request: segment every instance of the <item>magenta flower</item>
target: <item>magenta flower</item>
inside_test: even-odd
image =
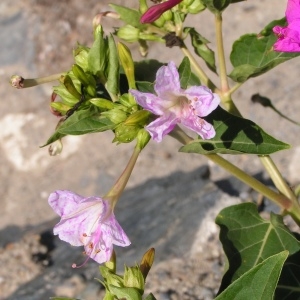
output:
[[[146,129],[155,141],[160,142],[164,136],[171,132],[177,124],[181,124],[200,135],[204,139],[209,139],[215,137],[215,131],[212,125],[201,118],[206,116],[212,112],[217,107],[220,102],[219,96],[204,86],[192,86],[185,90],[181,89],[180,84],[179,74],[174,62],[170,62],[167,66],[163,66],[157,71],[156,78],[156,82],[154,88],[156,95],[150,93],[146,93],[135,90],[130,90],[130,92],[135,98],[138,104],[159,117],[147,126]]]
[[[61,218],[60,222],[54,227],[54,234],[59,236],[60,239],[69,243],[74,246],[84,246],[87,258],[81,266],[85,264],[89,258],[93,258],[96,262],[101,263],[108,261],[111,257],[113,249],[113,244],[124,247],[130,245],[129,239],[115,218],[108,201],[102,199],[97,197],[91,197],[85,198],[70,191],[62,190],[58,190],[51,194],[48,200],[49,204],[52,208]],[[74,263],[73,267],[77,267]]]
[[[140,20],[141,23],[151,23],[158,19],[164,12],[170,9],[180,3],[183,0],[168,0],[168,1],[157,4],[149,8],[142,16]]]
[[[281,52],[300,52],[300,0],[288,0],[287,8],[286,11],[287,27],[275,26],[272,31],[278,36],[278,39],[273,46],[273,50]]]

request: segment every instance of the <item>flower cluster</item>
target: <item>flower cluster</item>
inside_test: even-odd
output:
[[[185,90],[180,88],[180,80],[178,71],[174,62],[170,62],[167,66],[162,66],[157,72],[154,88],[156,95],[150,93],[146,93],[131,89],[130,92],[135,98],[138,104],[159,117],[149,124],[146,129],[155,141],[160,142],[164,136],[171,132],[177,124],[181,124],[200,135],[204,139],[209,139],[215,137],[215,130],[211,124],[201,118],[206,116],[216,109],[220,102],[220,97],[205,86],[192,86]]]

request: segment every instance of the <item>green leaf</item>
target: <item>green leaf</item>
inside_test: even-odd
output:
[[[277,52],[272,50],[273,45],[278,38],[273,33],[271,29],[276,25],[282,25],[282,18],[281,20],[273,21],[264,28],[259,35],[255,34],[248,34],[241,36],[238,40],[234,42],[230,58],[232,64],[234,68],[229,75],[230,78],[237,82],[244,82],[249,78],[258,76],[270,70],[280,64],[284,62],[300,55],[300,53]]]
[[[180,152],[196,153],[203,154],[221,153],[224,154],[237,154],[244,153],[265,155],[289,148],[289,145],[278,140],[269,135],[253,122],[249,120],[235,116],[222,109],[223,108],[219,107],[205,118],[216,130],[216,134],[214,138],[207,140],[198,139],[180,148]]]
[[[117,296],[118,299],[123,299],[138,300],[142,300],[142,297],[138,290],[135,288],[130,288],[122,287],[124,288],[112,286],[110,284],[109,288],[111,293],[112,293]]]
[[[227,299],[242,300],[255,299],[272,300],[274,295],[275,290],[281,270],[286,259],[288,255],[288,251],[283,251],[275,255],[269,257],[259,264],[252,268],[247,272],[245,273],[235,281],[225,290],[221,294],[214,299],[216,300],[229,300]]]
[[[178,70],[180,77],[180,85],[182,89],[186,89],[191,76],[191,71],[190,62],[188,58],[188,57],[185,56],[182,61],[180,65],[179,66]]]
[[[185,28],[184,29],[184,33],[189,34],[190,34],[191,39],[192,43],[195,53],[203,59],[210,70],[216,73],[215,56],[214,52],[206,45],[211,42],[206,39],[193,28],[191,27],[187,27]]]
[[[94,110],[89,108],[87,109],[76,111],[65,121],[57,128],[55,132],[48,140],[44,146],[46,146],[61,138],[66,135],[80,135],[97,132],[101,132],[112,129],[117,126],[105,117],[101,116],[99,113]]]
[[[139,11],[122,6],[114,4],[110,4],[110,6],[120,15],[121,21],[122,19],[125,23],[137,28],[143,28],[146,26],[140,22],[141,14]]]
[[[136,81],[136,85],[138,90],[145,93],[150,93],[155,94],[154,88],[154,84],[152,82],[140,81]]]
[[[152,293],[151,293],[143,300],[156,300],[156,299]]]
[[[114,39],[113,38],[111,34],[108,39],[109,59],[107,69],[108,67],[107,76],[106,89],[111,93],[114,95],[118,95],[119,93],[119,70],[120,68],[118,54]]]
[[[107,60],[107,51],[108,47],[107,42],[107,38],[104,37],[102,28],[99,25],[95,31],[95,39],[93,44],[88,54],[88,70],[93,74],[102,77],[104,73]]]
[[[275,292],[275,298],[273,299],[279,300],[286,299],[284,300],[289,300],[300,299],[299,279],[300,277],[300,251],[299,251],[289,257],[288,258],[282,270],[281,274],[277,288]]]
[[[202,0],[203,4],[205,4],[210,11],[214,13],[218,13],[223,11],[231,2],[231,0]]]
[[[225,208],[219,214],[216,219],[216,224],[220,226],[220,240],[229,263],[229,267],[222,280],[220,291],[222,291],[238,278],[261,262],[269,257],[287,249],[291,255],[300,250],[300,243],[284,224],[281,216],[271,213],[270,220],[262,219],[258,213],[256,205],[252,203],[244,203]]]

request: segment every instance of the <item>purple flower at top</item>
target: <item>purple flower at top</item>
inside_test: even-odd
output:
[[[273,28],[273,32],[278,36],[278,39],[273,46],[273,50],[280,52],[300,52],[300,0],[288,0],[286,12],[286,17],[288,25],[285,27],[278,26],[278,25]]]
[[[131,89],[129,92],[134,96],[138,104],[159,117],[149,124],[146,129],[155,141],[160,142],[164,136],[171,132],[177,124],[181,124],[200,135],[204,139],[209,139],[215,137],[215,130],[211,124],[201,118],[206,116],[216,109],[220,102],[219,96],[215,94],[208,88],[204,86],[192,86],[185,90],[181,89],[180,84],[179,74],[174,62],[170,62],[167,66],[163,66],[157,71],[156,80],[154,87],[156,94],[146,93]]]
[[[49,196],[48,202],[52,208],[61,218],[60,222],[54,227],[54,234],[59,236],[60,239],[69,243],[74,246],[84,246],[87,258],[81,266],[85,264],[90,257],[98,263],[104,263],[110,259],[113,251],[113,244],[124,247],[130,245],[129,239],[117,221],[112,211],[108,201],[97,197],[91,197],[85,198],[70,191],[62,190],[57,190]],[[73,267],[77,267],[75,264]]]
[[[163,13],[180,3],[183,0],[168,0],[168,1],[157,4],[151,7],[142,15],[141,20],[140,18],[141,23],[151,23],[158,19]]]

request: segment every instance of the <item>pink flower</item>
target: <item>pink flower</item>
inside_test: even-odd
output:
[[[140,18],[141,23],[151,23],[158,19],[164,12],[170,9],[180,3],[183,0],[168,0],[168,1],[155,5],[151,7],[142,15],[141,20]]]
[[[220,102],[219,96],[206,87],[202,86],[193,86],[185,90],[181,89],[180,84],[179,74],[174,62],[170,62],[167,66],[163,66],[157,71],[154,89],[157,95],[149,93],[144,93],[137,90],[130,90],[130,92],[135,98],[138,104],[159,117],[147,126],[146,129],[155,141],[160,142],[164,136],[173,130],[175,126],[179,123],[195,132],[204,139],[209,139],[215,136],[215,130],[211,124],[200,118],[206,116],[214,110]]]
[[[124,247],[130,245],[129,239],[117,221],[110,207],[110,202],[97,197],[91,197],[85,198],[70,191],[62,190],[58,190],[51,194],[48,200],[49,204],[52,208],[61,218],[60,222],[54,227],[54,234],[59,236],[60,239],[69,243],[74,246],[84,246],[85,253],[88,257],[82,265],[90,258],[94,259],[96,262],[101,263],[108,261],[111,257],[113,249],[113,244]]]
[[[278,36],[278,40],[276,42],[273,46],[273,50],[281,52],[300,52],[300,0],[288,0],[286,12],[286,17],[288,25],[287,27],[275,26],[272,31]]]

